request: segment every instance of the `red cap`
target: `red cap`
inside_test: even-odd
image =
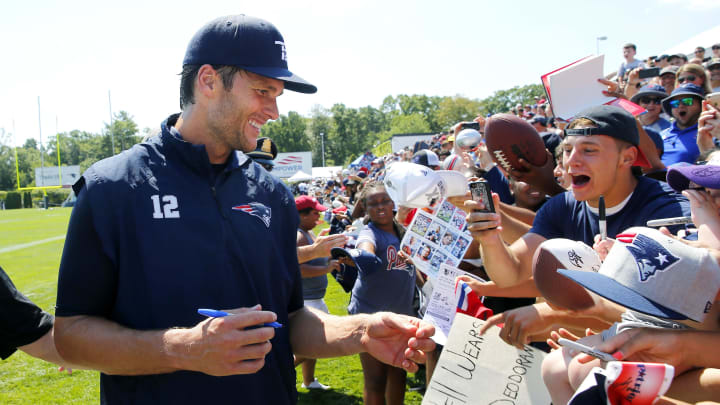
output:
[[[317,199],[306,195],[301,195],[295,199],[296,206],[298,211],[300,211],[308,208],[312,208],[318,211],[324,211],[328,209],[317,201]]]
[[[346,206],[343,206],[336,208],[332,210],[332,213],[337,214],[341,213],[345,213],[347,211],[347,207]]]

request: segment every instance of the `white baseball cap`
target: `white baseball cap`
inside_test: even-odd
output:
[[[646,314],[663,318],[678,320],[689,319],[699,322],[703,320],[709,311],[720,288],[720,267],[707,249],[692,247],[680,241],[675,240],[654,229],[638,227],[633,227],[616,236],[616,240],[597,274],[593,272],[560,269],[558,272],[597,294],[628,308]]]
[[[468,189],[467,179],[460,172],[444,170],[434,171],[422,165],[406,162],[395,162],[389,166],[386,172],[384,183],[390,196],[397,205],[414,208],[421,208],[432,206],[444,198],[450,196],[458,196],[465,195]]]

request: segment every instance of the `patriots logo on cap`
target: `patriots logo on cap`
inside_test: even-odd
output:
[[[445,189],[444,184],[441,180],[436,186],[431,188],[425,195],[429,202],[429,206],[433,206],[441,199],[443,194],[445,194]]]
[[[234,206],[233,205],[232,210],[244,212],[260,219],[269,229],[271,217],[271,208],[266,206],[261,203],[256,202],[252,202],[247,204]]]
[[[641,282],[645,282],[649,278],[655,275],[657,271],[661,271],[665,270],[680,260],[679,257],[675,256],[659,243],[651,238],[642,234],[624,234],[617,236],[617,240],[627,244],[628,251],[634,256],[639,273]]]

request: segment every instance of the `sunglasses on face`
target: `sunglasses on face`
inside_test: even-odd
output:
[[[662,99],[658,98],[646,97],[643,97],[639,98],[639,103],[642,104],[653,104],[660,105],[662,101]]]
[[[673,100],[670,101],[669,104],[672,108],[677,108],[679,107],[681,103],[686,106],[692,106],[694,103],[694,98],[690,97],[685,98]]]
[[[693,75],[687,75],[689,76],[681,77],[680,77],[677,79],[678,83],[683,83],[686,81],[691,82],[695,81],[697,77]]]
[[[271,172],[273,170],[273,166],[272,165],[262,164],[261,165],[266,171]]]

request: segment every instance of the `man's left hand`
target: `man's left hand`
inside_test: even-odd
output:
[[[426,359],[426,352],[434,350],[435,344],[430,338],[435,331],[433,326],[414,317],[385,312],[380,312],[369,316],[361,341],[362,345],[368,353],[377,359],[387,364],[404,369],[409,372],[417,372],[419,363],[424,363]]]

